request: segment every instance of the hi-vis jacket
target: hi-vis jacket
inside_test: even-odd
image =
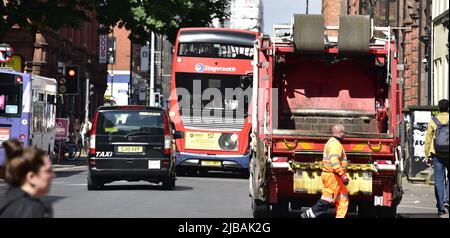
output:
[[[348,165],[347,157],[344,149],[342,145],[336,138],[332,137],[331,137],[326,144],[324,148],[323,168],[323,172],[326,172],[338,174],[340,176],[345,173],[346,173],[346,168]]]

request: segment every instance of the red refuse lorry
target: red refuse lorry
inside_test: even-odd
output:
[[[397,207],[401,200],[402,194],[401,176],[403,169],[399,133],[401,118],[401,97],[397,80],[397,52],[394,38],[389,27],[374,27],[369,16],[340,16],[339,26],[324,26],[323,15],[305,15],[295,14],[291,25],[279,26],[274,29],[276,36],[261,36],[255,44],[253,86],[251,150],[249,189],[254,217],[287,216],[289,211],[311,206],[320,199],[322,184],[321,178],[323,150],[326,142],[331,136],[331,127],[336,124],[343,124],[346,130],[346,137],[342,143],[349,161],[347,172],[350,181],[347,187],[350,197],[349,212],[358,212],[359,216],[370,217],[395,217]],[[325,31],[338,31],[338,37],[327,37]]]

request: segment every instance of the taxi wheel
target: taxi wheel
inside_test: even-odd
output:
[[[175,179],[174,177],[170,177],[162,181],[162,186],[164,190],[173,190],[175,187]]]
[[[87,177],[87,189],[90,191],[94,190],[98,190],[102,188],[103,186],[103,184],[99,181],[93,178],[92,177],[89,173]]]

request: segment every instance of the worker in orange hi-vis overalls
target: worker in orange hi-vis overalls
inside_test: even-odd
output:
[[[324,148],[323,167],[321,177],[323,184],[322,195],[319,201],[311,208],[301,214],[301,218],[314,218],[325,212],[335,204],[336,208],[336,218],[345,218],[348,208],[349,202],[347,188],[344,186],[348,184],[349,180],[346,174],[346,168],[348,164],[346,154],[342,145],[341,142],[344,138],[345,132],[345,128],[340,124],[333,126],[332,131],[333,136],[329,139]]]

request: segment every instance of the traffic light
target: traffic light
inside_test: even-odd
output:
[[[115,52],[116,50],[116,38],[114,37],[108,37],[107,44],[107,63],[110,64],[115,64],[115,60],[116,56]]]
[[[67,87],[66,83],[67,81],[65,77],[66,76],[58,76],[57,78],[58,94],[65,94],[67,91]]]
[[[95,94],[94,89],[95,86],[92,84],[90,84],[89,91],[89,96],[91,96],[91,97]]]
[[[66,66],[65,71],[65,76],[66,84],[65,82],[66,88],[66,92],[63,94],[78,94],[79,92],[79,67],[77,66]]]

